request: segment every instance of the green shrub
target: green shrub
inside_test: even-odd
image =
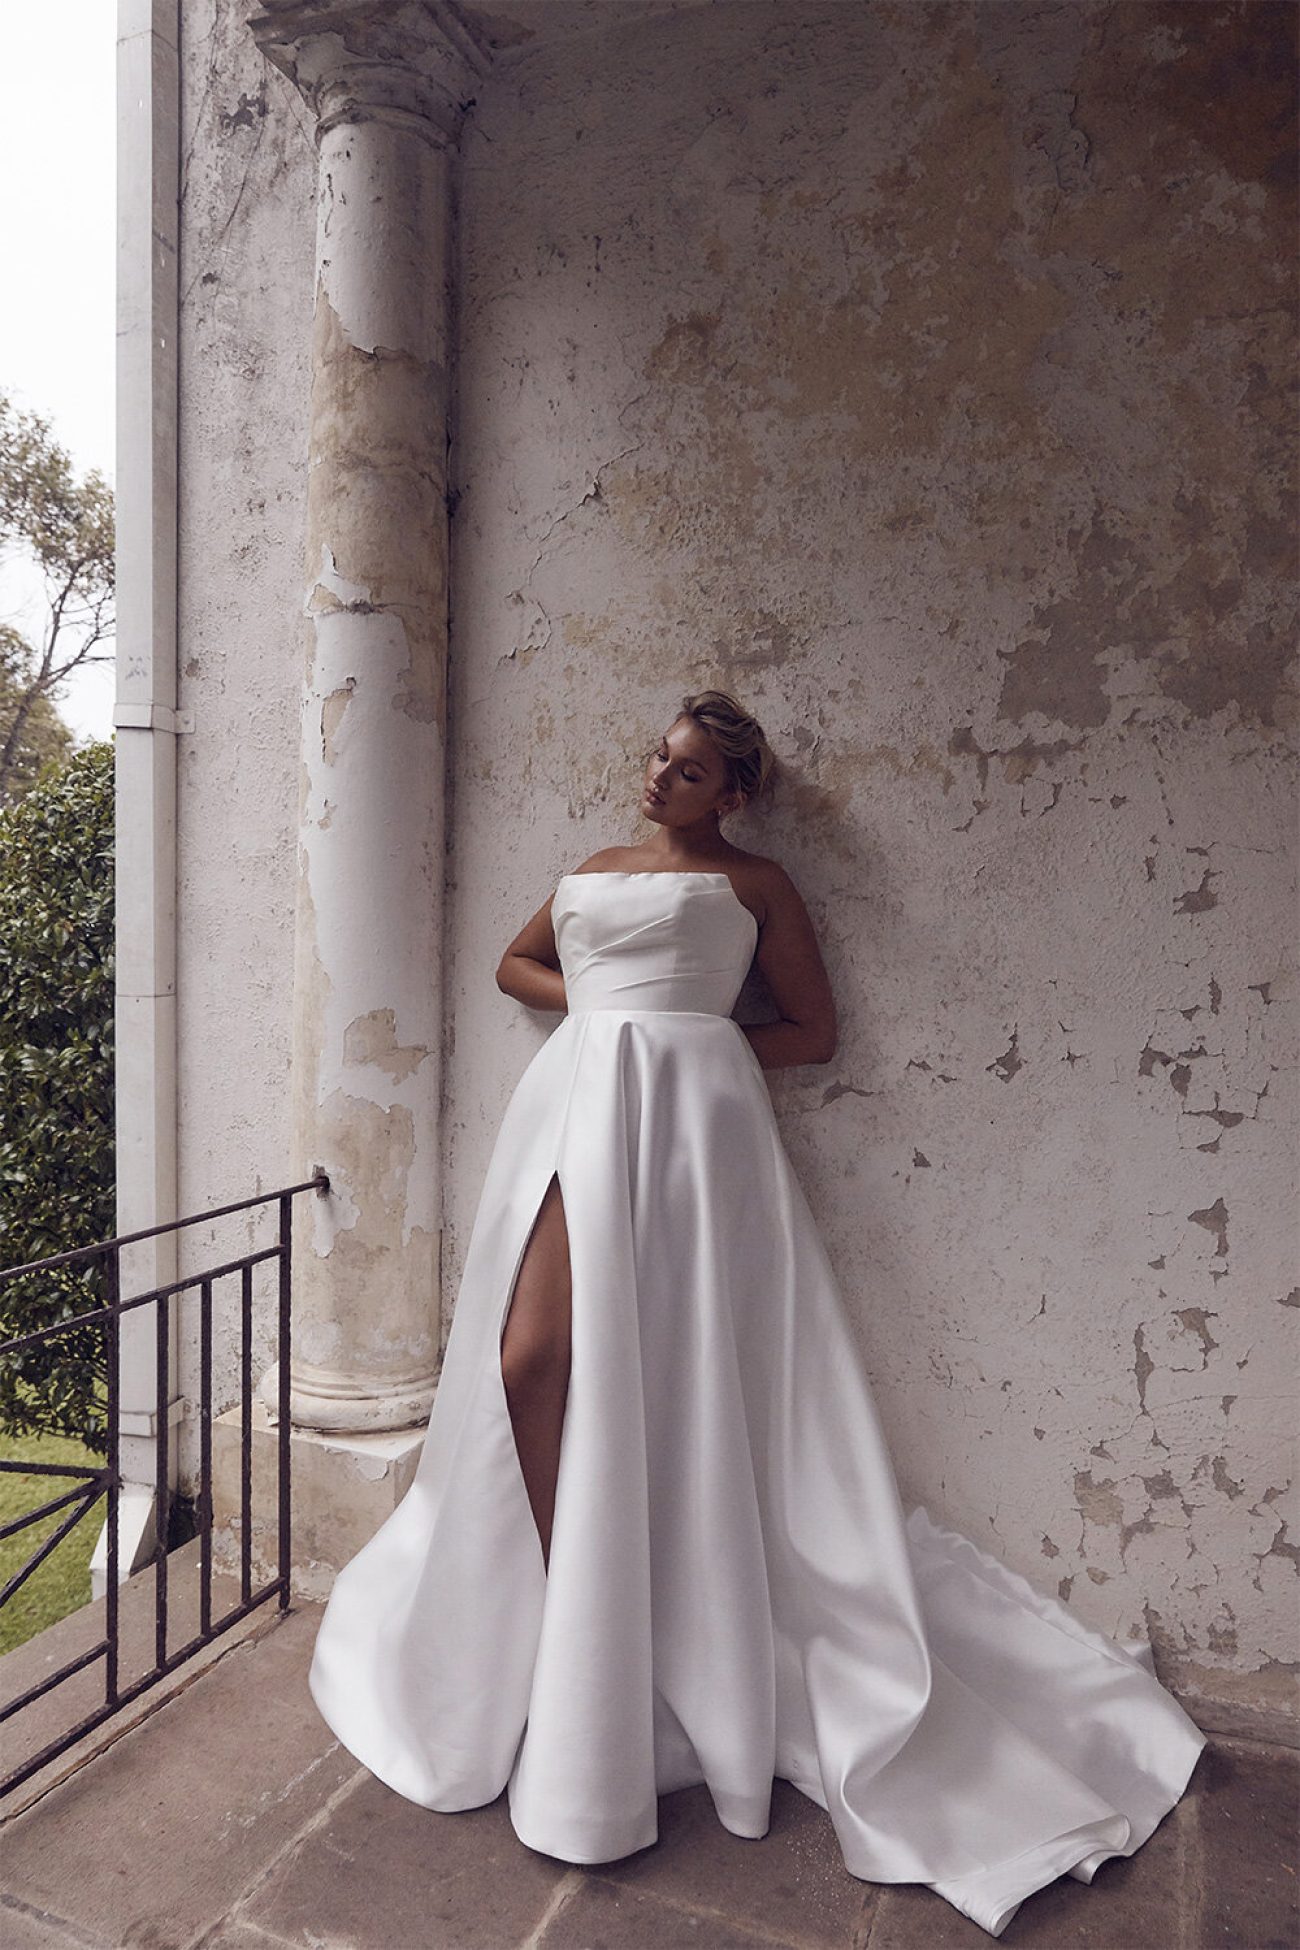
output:
[[[0,809],[0,1268],[42,1258],[109,1236],[114,1232],[114,754],[111,742],[98,742],[64,760],[50,763],[21,800]],[[0,1358],[0,1426],[15,1435],[46,1434],[75,1438],[104,1453],[104,1334],[94,1325]],[[0,1282],[0,1340],[31,1332],[103,1302],[104,1267],[93,1262]]]

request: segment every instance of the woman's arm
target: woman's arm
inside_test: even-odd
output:
[[[529,920],[507,947],[497,967],[495,979],[499,990],[535,1009],[562,1011],[567,1010],[567,997],[553,930],[551,912],[554,890],[547,901]],[[620,857],[620,848],[600,848],[584,860],[575,871],[598,870]]]
[[[810,917],[794,883],[778,863],[770,862],[760,884],[765,910],[755,959],[781,1016],[776,1023],[740,1024],[764,1070],[831,1061],[838,1044],[837,1017],[829,980]]]
[[[564,1011],[567,1007],[564,981],[555,942],[551,918],[551,896],[531,918],[508,945],[497,967],[495,978],[499,990],[534,1009]]]

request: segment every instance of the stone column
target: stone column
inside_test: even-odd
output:
[[[293,1178],[325,1168],[332,1184],[325,1199],[298,1201],[291,1412],[296,1428],[346,1435],[419,1428],[431,1408],[438,1359],[440,1202],[439,1133],[448,534],[446,490],[452,165],[464,111],[488,57],[461,14],[437,4],[278,7],[251,22],[264,53],[293,79],[316,118],[319,178],[307,515],[307,643],[302,703],[293,1049]]]

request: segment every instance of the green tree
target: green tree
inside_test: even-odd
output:
[[[0,793],[0,799],[14,800],[30,789],[42,769],[49,761],[68,757],[73,746],[73,734],[47,696],[39,695],[31,702],[17,741],[6,793]],[[28,646],[20,634],[9,626],[0,623],[0,747],[6,742],[27,686]]]
[[[111,1235],[114,1221],[114,750],[102,740],[45,769],[21,800],[0,808],[0,1267],[16,1265]],[[0,1424],[16,1435],[46,1433],[78,1437],[102,1453],[105,1445],[102,1391],[104,1372],[102,1329],[94,1327],[69,1332],[0,1359]],[[101,1303],[103,1268],[95,1262],[0,1282],[0,1340],[24,1334]]]
[[[97,470],[80,476],[44,418],[19,408],[0,390],[0,552],[35,564],[45,587],[43,622],[31,637],[7,625],[0,641],[0,801],[28,788],[41,761],[51,755],[51,717],[57,689],[77,667],[112,661],[112,653],[97,650],[114,632],[114,525],[112,492]]]

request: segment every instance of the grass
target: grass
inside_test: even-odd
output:
[[[102,1496],[0,1610],[0,1653],[7,1652],[91,1600],[89,1561],[107,1509]],[[75,1438],[41,1435],[15,1436],[0,1430],[0,1459],[100,1467],[102,1460]],[[40,1503],[73,1487],[74,1479],[0,1470],[0,1526]],[[0,1542],[0,1587],[7,1582],[42,1542],[70,1514],[70,1504]]]

